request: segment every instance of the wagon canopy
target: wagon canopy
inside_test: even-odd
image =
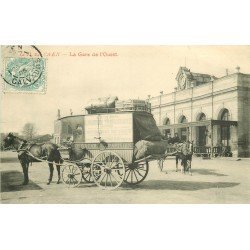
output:
[[[162,138],[161,132],[157,126],[152,114],[145,112],[134,112],[134,134],[135,142],[140,141],[138,140],[156,141],[160,141]]]

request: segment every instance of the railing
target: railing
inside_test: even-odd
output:
[[[96,108],[86,109],[88,113],[89,114],[106,113],[122,112],[131,111],[145,111],[149,113],[151,113],[151,108],[152,107],[144,105],[146,106],[142,107],[144,106],[130,106],[111,108]]]
[[[105,113],[113,113],[115,112],[115,108],[106,108],[103,107],[99,108],[92,108],[86,109],[89,115],[90,114]]]
[[[210,158],[211,156],[211,147],[203,146],[194,146],[193,149],[193,154],[194,154],[199,157],[206,157]]]
[[[213,154],[216,158],[218,156],[227,157],[232,157],[231,147],[229,146],[219,146],[217,147],[213,147]]]
[[[229,146],[219,146],[213,147],[213,151],[211,147],[207,146],[194,146],[193,148],[193,152],[196,156],[201,157],[206,157],[210,158],[211,156],[216,157],[230,157],[232,156],[231,147]]]

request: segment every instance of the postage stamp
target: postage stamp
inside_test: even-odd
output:
[[[2,51],[2,68],[3,90],[4,93],[8,92],[21,93],[46,93],[46,59],[42,57],[41,52],[34,46],[6,46]]]

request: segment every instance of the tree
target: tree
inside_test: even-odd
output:
[[[37,131],[34,123],[26,123],[23,128],[23,129],[22,133],[25,139],[30,140],[36,135]]]
[[[0,149],[3,150],[4,148],[4,141],[2,141],[6,138],[7,134],[5,133],[0,133]]]

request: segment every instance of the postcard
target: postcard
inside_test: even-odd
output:
[[[0,54],[1,94],[1,148],[0,155],[1,177],[1,203],[10,204],[28,203],[47,204],[184,204],[215,204],[250,203],[250,176],[249,167],[250,161],[250,65],[249,60],[250,46],[100,46],[2,45]]]

